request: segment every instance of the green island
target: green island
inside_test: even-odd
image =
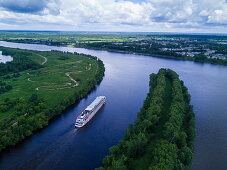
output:
[[[195,122],[194,114],[192,110],[192,106],[190,104],[190,96],[187,89],[184,85],[183,81],[180,80],[178,74],[169,69],[160,69],[158,73],[150,75],[150,89],[144,102],[144,104],[137,116],[137,119],[133,125],[129,125],[123,139],[116,145],[110,148],[110,155],[105,157],[103,161],[104,165],[96,170],[125,170],[130,169],[141,170],[145,169],[154,170],[170,170],[177,169],[175,170],[190,169],[191,161],[192,161],[193,141],[195,134],[194,126]]]
[[[0,63],[0,152],[7,147],[14,145],[28,136],[32,135],[36,131],[46,126],[51,119],[60,114],[68,107],[87,95],[103,78],[105,69],[103,62],[97,58],[89,55],[74,53],[75,54],[55,51],[42,51],[23,50],[10,48],[0,47],[3,55],[9,55],[14,58],[12,62]]]

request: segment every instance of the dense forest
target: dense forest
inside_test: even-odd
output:
[[[184,85],[183,81],[180,80],[178,75],[173,71],[169,69],[160,69],[158,74],[150,74],[150,89],[143,106],[137,116],[136,122],[128,127],[123,139],[116,145],[110,148],[110,155],[105,157],[103,161],[104,165],[96,170],[105,170],[103,169],[112,170],[142,169],[159,170],[175,170],[190,169],[190,165],[192,160],[193,144],[193,140],[195,135],[194,126],[194,114],[192,110],[192,106],[190,104],[190,96],[187,89]]]
[[[8,84],[3,81],[0,80],[0,95],[12,89],[12,86]]]
[[[48,60],[46,64],[41,67],[35,60],[43,59],[41,57],[35,56],[37,58],[32,58],[31,55],[34,51],[5,48],[1,50],[7,55],[16,56],[15,58],[24,58],[24,60],[18,59],[18,66],[11,70],[5,69],[5,75],[0,77],[0,92],[5,92],[0,95],[0,151],[9,146],[15,145],[26,137],[31,135],[37,130],[46,126],[51,119],[60,114],[68,107],[86,96],[97,84],[101,82],[104,75],[105,68],[103,62],[97,58],[89,55],[66,53],[53,51],[51,52],[37,52],[35,53],[45,55]],[[11,73],[16,71],[19,66],[20,70],[26,71],[19,74]],[[24,66],[24,61],[29,61],[28,67]],[[35,63],[35,67],[29,66],[31,63]],[[72,85],[73,81],[77,81],[77,85]],[[3,81],[7,81],[11,84],[9,85]],[[68,83],[70,80],[76,78],[70,83]],[[66,76],[67,74],[70,75],[70,79]]]

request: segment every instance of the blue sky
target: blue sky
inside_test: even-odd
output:
[[[50,30],[73,31],[115,31],[158,32],[173,32],[218,33],[227,33],[227,0],[0,0],[0,30]]]

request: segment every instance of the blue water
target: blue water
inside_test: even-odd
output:
[[[176,71],[189,89],[192,96],[191,102],[194,106],[194,110],[196,115],[196,136],[192,169],[199,170],[227,170],[227,107],[227,67],[223,66],[197,63],[189,61],[183,61],[152,57],[140,55],[116,53],[112,52],[66,47],[58,47],[42,45],[9,43],[0,41],[0,46],[39,50],[57,50],[83,53],[93,55],[98,57],[104,62],[106,69],[105,76],[101,84],[91,93],[84,99],[68,110],[48,126],[15,147],[2,153],[0,157],[0,169],[62,169],[89,170],[101,166],[103,157],[108,154],[108,148],[117,143],[123,136],[125,130],[129,124],[134,122],[137,113],[142,105],[148,91],[149,81],[149,74],[155,73],[161,68],[170,68]],[[104,95],[108,98],[106,104],[86,127],[78,130],[74,129],[74,124],[76,116],[99,95]]]

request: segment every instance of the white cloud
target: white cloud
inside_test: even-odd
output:
[[[2,7],[0,14],[0,23],[10,24],[21,26],[22,24],[31,26],[32,25],[36,26],[45,25],[45,24],[51,26],[47,28],[53,28],[61,30],[63,24],[66,29],[76,30],[85,29],[83,30],[116,31],[184,31],[191,30],[195,31],[208,30],[214,30],[226,32],[225,28],[227,24],[227,4],[225,0],[155,0],[148,0],[144,2],[138,2],[123,0],[46,0],[48,1],[41,0],[39,1],[33,0],[30,6],[34,7],[35,12],[23,12],[32,0],[23,0],[25,5],[18,3],[20,11],[14,10],[10,10],[11,8]],[[0,7],[2,1],[9,2],[13,0],[0,0]],[[41,4],[42,5],[36,5],[34,1]],[[0,26],[1,29],[4,26]]]
[[[213,14],[208,16],[208,21],[207,21],[208,23],[219,24],[226,24],[227,26],[227,10],[216,10],[212,13]]]

